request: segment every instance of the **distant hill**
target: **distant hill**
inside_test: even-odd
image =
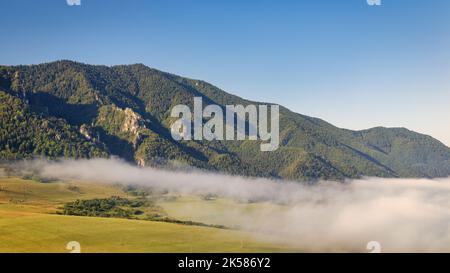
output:
[[[280,106],[280,148],[272,152],[261,152],[259,141],[174,141],[170,135],[170,108],[180,103],[192,105],[194,96],[201,96],[205,104],[213,103],[223,106],[229,104],[251,104],[255,103],[230,94],[204,81],[190,79],[152,69],[141,64],[111,66],[88,65],[69,61],[59,61],[45,64],[25,66],[0,66],[0,158],[6,160],[22,159],[36,156],[81,158],[104,157],[114,155],[138,164],[155,166],[168,164],[185,165],[235,174],[305,180],[354,178],[364,176],[395,177],[441,177],[450,175],[450,149],[434,138],[402,128],[376,128],[360,131],[354,131],[338,128],[320,119],[304,116]]]

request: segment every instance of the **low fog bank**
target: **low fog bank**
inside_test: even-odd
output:
[[[136,167],[118,160],[94,159],[96,160],[71,160],[56,162],[35,161],[26,163],[22,169],[32,168],[40,171],[40,176],[51,179],[99,181],[105,183],[141,185],[160,188],[175,192],[193,194],[214,194],[239,200],[270,202],[276,204],[282,204],[282,209],[278,206],[266,206],[262,209],[251,213],[244,210],[231,210],[223,217],[224,225],[230,217],[243,229],[254,231],[258,236],[274,238],[278,241],[295,245],[307,251],[366,251],[366,244],[370,241],[379,241],[383,251],[393,252],[397,251],[416,252],[444,251],[450,253],[450,179],[391,179],[371,178],[342,182],[321,181],[312,186],[294,182],[283,182],[260,178],[247,178],[207,173],[199,171],[182,172]]]

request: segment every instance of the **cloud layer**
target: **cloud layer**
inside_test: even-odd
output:
[[[72,160],[49,163],[41,161],[35,161],[27,165],[39,170],[41,176],[49,178],[86,180],[107,183],[134,184],[162,188],[180,193],[197,194],[209,193],[239,200],[259,201],[277,204],[257,211],[248,212],[230,209],[223,217],[224,225],[230,217],[243,229],[252,231],[262,238],[290,244],[308,251],[366,251],[366,244],[370,241],[379,241],[384,252],[432,252],[439,251],[450,252],[450,179],[392,179],[370,178],[342,183],[326,181],[320,182],[313,186],[292,182],[284,182],[258,178],[247,178],[200,172],[201,171],[181,172],[136,167],[118,160],[94,159],[96,160]]]

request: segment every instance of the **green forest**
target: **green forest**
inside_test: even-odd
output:
[[[193,97],[202,97],[204,104],[233,105],[246,105],[255,103],[230,94],[206,82],[182,77],[150,68],[141,64],[110,66],[89,65],[70,61],[59,61],[37,65],[17,66],[0,66],[0,159],[4,161],[38,158],[58,159],[63,158],[91,158],[117,156],[129,162],[143,166],[183,168],[192,167],[232,174],[278,178],[302,181],[314,181],[320,179],[340,180],[365,176],[390,177],[442,177],[450,175],[450,149],[432,137],[411,131],[405,128],[389,128],[379,127],[361,131],[355,131],[338,128],[320,119],[298,114],[280,106],[280,148],[272,152],[260,152],[260,141],[174,141],[170,134],[170,110],[174,105],[185,104],[192,107]]]

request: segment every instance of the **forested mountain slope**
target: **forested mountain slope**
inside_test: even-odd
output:
[[[140,64],[112,66],[87,65],[70,61],[59,61],[40,65],[20,66],[0,66],[0,156],[4,159],[21,159],[35,156],[88,158],[115,155],[141,165],[184,164],[201,168],[236,174],[305,180],[353,178],[363,176],[398,177],[438,177],[450,175],[450,149],[431,137],[401,128],[377,128],[361,131],[353,131],[338,128],[322,120],[298,114],[280,106],[280,148],[272,152],[260,152],[260,141],[173,141],[169,129],[173,118],[169,117],[171,108],[180,103],[192,106],[194,97],[202,96],[204,104],[233,105],[255,103],[230,94],[204,81],[190,79],[159,71]]]

